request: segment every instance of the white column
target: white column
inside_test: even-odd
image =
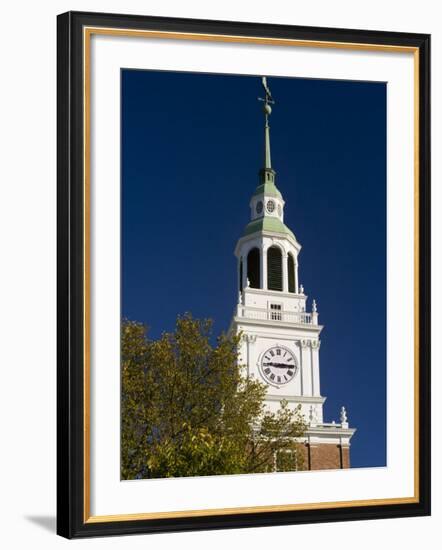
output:
[[[243,255],[243,270],[242,285],[243,289],[245,289],[247,285],[247,273],[248,269],[247,262],[248,254],[244,254],[246,255]]]
[[[260,276],[261,280],[260,281],[260,285],[261,289],[266,290],[267,288],[267,249],[268,248],[263,245],[260,251]]]
[[[298,272],[298,267],[297,258],[295,262],[295,268],[294,266],[295,272],[295,293],[298,294],[299,292]]]
[[[288,292],[288,259],[287,254],[282,253],[282,268],[283,288],[283,292]]]
[[[247,335],[243,334],[241,339],[240,342],[240,350],[239,357],[241,365],[245,365],[245,366],[247,370],[247,376],[249,376],[249,346],[248,342]]]
[[[302,353],[301,342],[299,342],[300,354],[299,376],[300,382],[300,394],[301,396],[305,395],[305,392],[304,387],[305,389],[304,372],[302,358]]]
[[[301,366],[302,370],[303,390],[303,395],[311,396],[313,395],[312,380],[311,355],[308,345],[309,341],[305,340],[301,340],[300,344],[301,348]]]
[[[247,355],[246,363],[247,367],[247,377],[250,377],[250,339],[249,335],[246,335],[246,339]]]
[[[254,334],[249,334],[245,336],[247,344],[247,376],[249,377],[251,373],[251,367],[252,363],[251,358],[251,349],[252,345],[254,345],[258,337]]]
[[[238,260],[237,272],[238,286],[238,291],[241,292],[243,287],[241,278],[243,278],[244,266],[244,262],[242,256],[240,256]],[[242,265],[242,276],[241,273],[241,263]]]
[[[312,388],[314,396],[320,396],[320,382],[319,359],[319,341],[312,341],[311,346],[311,352],[312,374]]]

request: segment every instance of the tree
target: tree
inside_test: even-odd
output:
[[[240,365],[237,348],[240,336],[220,335],[215,345],[211,345],[212,325],[211,320],[198,320],[187,314],[177,319],[175,333],[164,333],[158,341],[149,339],[145,325],[133,321],[123,320],[121,349],[122,359],[122,479],[131,479],[233,474],[275,471],[275,460],[279,471],[302,469],[303,457],[296,439],[305,432],[305,425],[299,410],[291,411],[284,401],[276,413],[271,413],[264,408],[265,384],[244,376],[244,367]]]

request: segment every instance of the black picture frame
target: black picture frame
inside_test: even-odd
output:
[[[426,34],[402,33],[219,21],[76,12],[69,12],[58,16],[57,27],[57,140],[58,219],[57,224],[58,317],[57,336],[58,347],[57,396],[57,533],[68,538],[210,529],[235,528],[290,524],[419,516],[430,515],[430,173],[430,36]],[[88,397],[84,371],[85,330],[84,321],[85,294],[84,279],[84,240],[85,218],[83,189],[84,167],[84,27],[99,27],[255,37],[263,37],[335,43],[395,46],[414,48],[419,58],[419,135],[418,148],[419,214],[418,237],[419,248],[418,267],[420,285],[418,293],[419,332],[418,411],[419,424],[418,477],[418,499],[411,503],[369,505],[309,510],[267,511],[235,514],[229,513],[205,516],[103,521],[89,521],[86,512],[88,495],[85,489],[85,440],[84,435],[85,401]]]

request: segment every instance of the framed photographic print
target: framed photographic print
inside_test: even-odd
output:
[[[66,538],[426,515],[430,514],[430,39],[429,35],[72,12],[58,16],[58,533]]]

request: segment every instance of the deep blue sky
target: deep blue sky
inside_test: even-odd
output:
[[[189,311],[199,318],[213,317],[216,332],[227,330],[237,297],[236,262],[232,251],[249,219],[249,200],[256,186],[262,161],[263,121],[258,96],[262,95],[259,77],[122,70],[122,311],[124,316],[148,324],[151,338],[173,329],[177,315]],[[268,78],[276,102],[271,119],[272,164],[277,173],[276,182],[286,201],[285,220],[303,247],[299,257],[300,279],[310,300],[316,298],[323,331],[321,335],[321,393],[327,397],[324,409],[326,421],[339,420],[340,405],[347,407],[350,424],[358,430],[352,441],[352,467],[386,465],[386,84],[376,83],[284,78]]]

